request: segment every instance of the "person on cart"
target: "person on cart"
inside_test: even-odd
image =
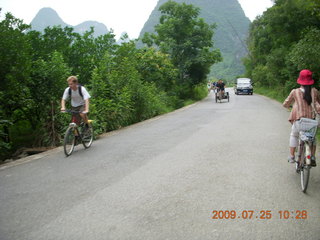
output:
[[[224,82],[220,79],[216,85],[217,91],[219,94],[221,99],[222,98],[224,97],[225,90],[225,86]]]

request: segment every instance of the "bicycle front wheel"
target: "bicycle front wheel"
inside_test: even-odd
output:
[[[304,165],[301,170],[300,172],[301,178],[301,183],[302,191],[305,193],[307,189],[309,180],[310,172],[310,167],[306,165]]]
[[[71,127],[69,127],[66,132],[65,134],[64,141],[64,152],[67,157],[71,155],[74,149],[75,145],[75,138],[74,129]]]
[[[300,173],[300,166],[298,161],[296,161],[295,164],[296,173]]]
[[[93,141],[93,133],[94,135],[92,124],[89,124],[89,127],[87,128],[83,134],[82,139],[83,146],[86,148],[89,148],[91,145]]]

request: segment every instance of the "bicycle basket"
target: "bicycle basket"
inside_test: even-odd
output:
[[[305,135],[309,137],[314,137],[316,133],[318,124],[318,121],[316,120],[311,119],[307,118],[301,118],[300,120],[296,122],[296,126],[298,131],[301,132],[303,132],[303,135]]]

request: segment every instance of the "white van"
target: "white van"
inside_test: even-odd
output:
[[[249,94],[252,95],[253,93],[253,88],[251,79],[247,78],[238,78],[236,81],[236,83],[234,89],[236,95],[241,93],[245,94]]]

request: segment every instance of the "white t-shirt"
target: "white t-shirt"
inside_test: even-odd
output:
[[[71,89],[71,103],[72,107],[76,107],[80,106],[85,105],[85,100],[89,99],[91,97],[89,93],[88,92],[85,87],[81,86],[81,92],[82,90],[83,99],[81,96],[79,92],[79,87],[78,85],[78,89],[74,91],[74,90]],[[63,97],[64,100],[68,100],[69,96],[69,88],[70,87],[66,88],[64,92]]]

